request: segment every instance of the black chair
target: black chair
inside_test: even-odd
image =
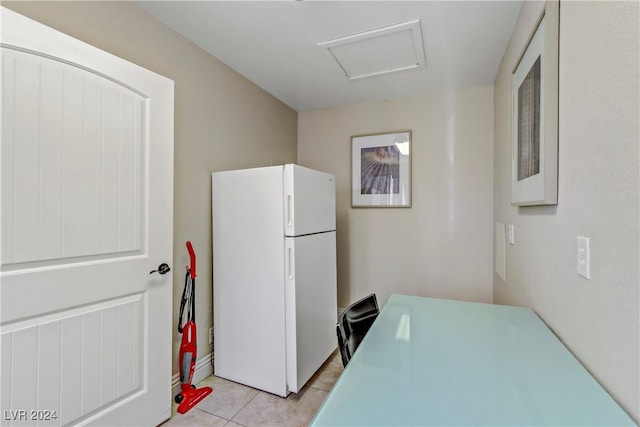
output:
[[[362,340],[380,312],[376,296],[373,292],[372,294],[352,304],[343,311],[337,324],[336,329],[343,365],[345,367],[355,352]]]

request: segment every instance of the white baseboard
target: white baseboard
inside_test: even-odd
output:
[[[195,385],[212,374],[213,372],[213,368],[211,364],[211,353],[208,353],[199,359],[196,363],[192,381],[192,384]],[[177,395],[180,391],[180,374],[178,373],[172,377],[172,396]]]

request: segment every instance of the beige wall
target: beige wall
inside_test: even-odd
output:
[[[492,185],[493,115],[492,86],[452,93],[362,104],[353,106],[299,113],[298,126],[298,160],[300,164],[336,175],[337,202],[338,304],[341,308],[370,292],[375,292],[383,305],[392,293],[401,293],[487,302],[492,301]],[[356,134],[412,129],[412,208],[377,209],[351,208],[351,136]]]
[[[516,245],[507,247],[507,281],[494,276],[494,297],[496,303],[531,306],[565,343],[574,354],[631,415],[636,422],[640,421],[639,282],[639,196],[638,192],[639,128],[639,2],[562,2],[560,8],[559,141],[559,201],[557,207],[510,207],[511,103],[510,72],[541,10],[542,4],[525,2],[495,83],[495,175],[494,213],[496,221],[515,225]],[[576,239],[578,235],[590,237],[592,245],[592,279],[588,281],[576,274]]]
[[[191,240],[197,255],[197,312],[199,356],[203,356],[210,352],[207,335],[212,319],[211,181],[210,173],[219,170],[276,164],[296,161],[297,113],[129,2],[2,2],[4,6],[86,42],[174,80],[175,84],[175,118],[174,255],[172,260],[174,287],[174,320],[172,324],[176,325],[179,302],[184,282],[184,266],[189,263],[185,245],[186,240]],[[174,374],[177,370],[176,359],[180,337],[174,327]]]

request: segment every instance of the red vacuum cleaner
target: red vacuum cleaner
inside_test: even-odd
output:
[[[178,324],[178,332],[182,334],[179,358],[179,363],[181,387],[181,391],[175,397],[175,402],[179,404],[177,411],[182,414],[187,412],[201,401],[213,391],[211,387],[206,387],[196,388],[192,383],[197,354],[195,304],[196,256],[190,241],[186,241],[186,245],[190,258],[190,266],[186,266],[185,286],[183,291],[181,300]],[[185,305],[187,308],[187,321],[184,325],[182,324]]]

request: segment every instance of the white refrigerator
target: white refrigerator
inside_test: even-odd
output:
[[[335,215],[335,176],[296,165],[289,164],[278,166],[212,173],[214,352],[214,371],[217,376],[285,397],[291,392],[298,392],[337,347],[335,328],[337,308]]]

